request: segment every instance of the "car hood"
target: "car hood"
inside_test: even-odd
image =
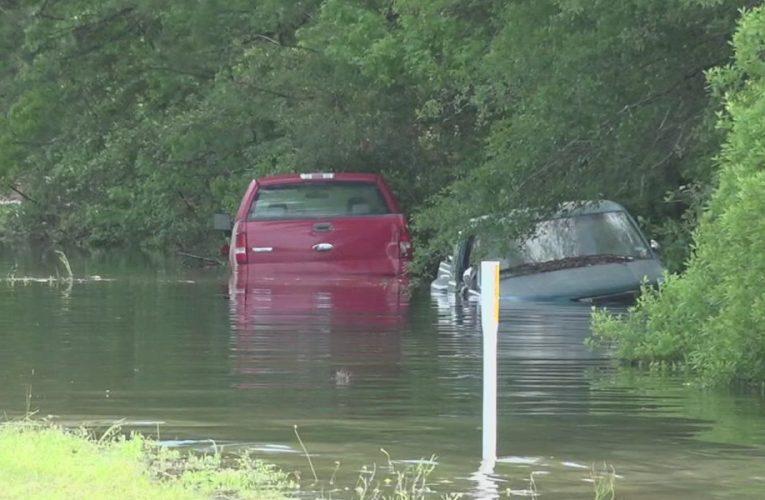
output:
[[[644,259],[630,262],[600,264],[517,276],[503,277],[500,282],[500,298],[511,300],[553,301],[580,300],[598,302],[620,301],[632,299],[639,291],[644,278],[653,285],[661,281],[664,268],[657,259]]]

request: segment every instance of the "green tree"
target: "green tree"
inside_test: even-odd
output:
[[[765,64],[761,59],[765,44],[765,9],[760,7],[745,14],[734,38],[736,56],[734,64],[709,71],[709,81],[716,95],[724,100],[725,112],[720,115],[719,125],[727,134],[720,159],[719,181],[694,237],[694,251],[686,273],[671,276],[660,290],[647,293],[627,317],[621,319],[604,313],[597,315],[596,332],[603,340],[616,339],[620,344],[620,353],[625,359],[635,360],[684,362],[705,382],[726,384],[735,380],[765,382],[765,254],[761,251],[765,237],[765,223],[759,215],[765,208],[765,172],[762,167],[765,154],[762,140],[765,128]]]
[[[249,178],[281,171],[354,170],[381,172],[390,180],[408,213],[414,214],[422,262],[445,248],[461,224],[471,215],[503,215],[518,207],[547,208],[563,200],[609,196],[625,203],[667,242],[668,256],[680,265],[696,211],[685,212],[687,193],[702,201],[715,173],[710,160],[720,140],[712,124],[716,105],[708,99],[702,72],[730,58],[729,40],[743,0],[630,0],[616,4],[602,0],[426,0],[304,0],[290,3],[205,0],[192,3],[109,0],[7,0],[1,3],[0,47],[10,55],[0,68],[0,181],[17,187],[38,202],[25,204],[23,224],[38,236],[90,245],[141,244],[168,247],[202,246],[209,236],[206,228],[211,212],[234,209]]]
[[[475,88],[472,98],[480,118],[490,124],[482,162],[435,199],[432,207],[420,213],[421,228],[445,235],[459,214],[506,214],[518,207],[551,207],[562,201],[604,197],[621,201],[644,219],[655,220],[678,216],[685,207],[664,203],[665,195],[693,182],[708,184],[712,179],[711,157],[720,139],[708,120],[713,114],[705,90],[704,71],[729,59],[728,41],[738,14],[735,2],[684,2],[644,1],[612,2],[587,0],[579,1],[522,1],[505,4],[495,23],[500,26],[479,64],[473,67]]]

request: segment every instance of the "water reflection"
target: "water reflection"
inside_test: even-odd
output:
[[[409,289],[407,280],[375,277],[324,278],[312,276],[276,276],[248,275],[245,270],[231,275],[229,283],[230,312],[236,370],[239,380],[237,387],[254,389],[277,380],[291,379],[300,384],[315,382],[317,377],[342,388],[373,377],[394,378],[399,372],[402,355],[401,332],[407,327],[409,306]],[[310,360],[320,361],[330,373],[318,374]],[[305,376],[295,378],[295,373]]]

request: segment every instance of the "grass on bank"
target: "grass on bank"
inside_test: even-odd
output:
[[[0,424],[0,498],[49,499],[87,498],[92,499],[170,499],[237,498],[282,499],[296,486],[287,475],[271,466],[245,456],[230,461],[219,455],[186,455],[164,448],[135,433],[129,439],[109,432],[99,440],[84,430],[70,431],[48,424],[25,421]]]
[[[314,496],[307,491],[296,493],[297,485],[286,473],[245,455],[235,459],[226,459],[219,454],[183,454],[165,448],[139,434],[133,434],[128,438],[112,429],[99,438],[84,430],[68,430],[45,422],[25,421],[0,423],[0,499],[71,499],[75,498],[102,499],[247,499],[328,498],[355,498],[361,500],[422,500],[428,498],[458,499],[462,494],[435,492],[428,487],[428,478],[436,466],[434,458],[402,469],[397,468],[386,453],[387,466],[363,468],[354,487],[342,487],[335,483],[334,476],[322,487],[319,480],[313,484]],[[593,470],[591,476],[595,500],[614,500],[614,471],[604,465],[602,470]],[[531,490],[506,490],[505,495],[509,498],[525,497],[540,498],[532,475],[530,480]]]
[[[220,453],[210,454],[183,453],[165,448],[139,434],[124,436],[114,427],[99,438],[85,430],[70,430],[42,421],[27,419],[20,421],[0,423],[0,499],[70,499],[74,498],[103,499],[275,499],[293,498],[298,485],[288,474],[246,455],[235,458],[224,458]],[[343,487],[335,483],[334,474],[327,485],[321,485],[314,472],[314,485],[317,498],[338,498],[414,500],[440,496],[428,488],[426,480],[435,467],[434,459],[402,469],[396,468],[386,453],[388,467],[363,467],[355,485]],[[460,495],[439,495],[443,498],[458,498]]]

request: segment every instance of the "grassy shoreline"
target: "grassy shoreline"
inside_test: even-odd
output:
[[[285,473],[273,465],[254,459],[250,455],[224,456],[217,450],[208,454],[171,450],[136,432],[126,436],[116,425],[99,436],[88,430],[65,428],[46,421],[25,420],[0,422],[0,499],[61,500],[74,498],[144,500],[251,499],[282,500],[298,498],[355,498],[361,500],[424,500],[428,498],[456,499],[465,497],[465,493],[434,491],[429,486],[429,477],[437,463],[435,457],[399,468],[383,449],[388,465],[362,467],[354,486],[342,486],[335,483],[334,473],[327,483],[315,477],[308,490],[299,491],[298,476]],[[595,500],[615,500],[615,471],[604,464],[600,470],[593,467],[589,479]],[[523,489],[510,488],[509,482],[504,492],[497,492],[498,496],[510,498],[525,497],[536,498],[540,496],[532,472]]]
[[[289,476],[272,466],[246,456],[235,459],[225,459],[219,454],[206,455],[182,454],[162,447],[138,434],[133,434],[128,438],[112,430],[98,438],[83,430],[70,431],[48,423],[21,421],[0,424],[0,498],[53,499],[87,498],[92,499],[175,499],[232,498],[285,499],[296,486]]]

